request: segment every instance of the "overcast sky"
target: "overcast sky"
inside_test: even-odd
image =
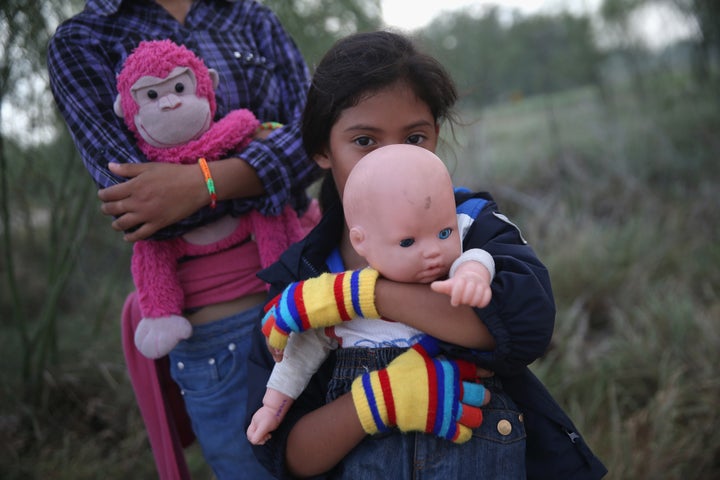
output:
[[[416,0],[412,2],[405,0],[381,0],[384,21],[387,25],[406,30],[413,30],[424,26],[441,13],[466,7],[480,8],[490,5],[496,5],[502,8],[516,9],[525,14],[544,13],[552,13],[565,10],[581,14],[588,14],[596,11],[602,0]],[[635,16],[632,23],[639,35],[652,47],[660,47],[694,31],[694,25],[688,24],[686,20],[668,7],[655,5],[641,10]]]
[[[526,14],[536,13],[540,11],[554,11],[564,6],[578,12],[586,12],[596,8],[600,0],[418,0],[411,2],[404,0],[381,0],[384,20],[389,25],[408,30],[424,26],[444,10],[456,10],[463,7],[470,6],[480,7],[492,4],[503,7],[517,9]]]

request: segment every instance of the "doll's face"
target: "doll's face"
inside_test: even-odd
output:
[[[461,241],[459,236],[452,183],[446,169],[440,160],[431,153],[418,147],[406,145],[394,145],[376,150],[358,163],[347,179],[344,202],[351,242],[356,251],[386,278],[399,282],[428,283],[446,275],[452,263],[461,253]]]

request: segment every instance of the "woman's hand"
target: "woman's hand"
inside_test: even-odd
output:
[[[152,162],[139,164],[126,164],[110,163],[109,168],[112,173],[127,178],[125,182],[100,190],[97,195],[102,202],[101,210],[104,214],[116,217],[112,224],[112,228],[119,231],[136,230],[126,233],[124,240],[131,242],[148,238],[159,230],[189,216],[209,203],[210,199],[201,170],[197,165],[184,165]]]

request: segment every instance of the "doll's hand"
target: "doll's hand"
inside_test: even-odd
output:
[[[479,427],[482,422],[482,412],[479,407],[489,402],[490,395],[481,384],[473,382],[477,378],[476,367],[468,361],[450,360],[440,356],[437,342],[433,337],[425,336],[422,341],[396,358],[383,370],[365,373],[353,381],[351,391],[354,405],[363,428],[369,434],[388,431],[390,427],[396,426],[403,432],[415,431],[428,433],[459,443],[465,442],[471,438],[473,428]]]
[[[189,216],[207,204],[210,199],[201,174],[197,165],[183,165],[153,162],[138,164],[126,164],[112,163],[108,164],[110,171],[119,176],[129,179],[125,182],[100,190],[97,195],[102,202],[101,210],[104,214],[116,217],[112,224],[112,228],[119,231],[136,230],[125,235],[125,240],[131,242],[147,238],[161,229],[177,222]]]
[[[262,331],[267,338],[270,346],[279,349],[284,349],[290,333],[331,326],[359,317],[370,318],[380,317],[374,305],[374,293],[378,272],[371,268],[334,274],[326,273],[320,276],[288,285],[283,292],[265,306],[266,313],[262,320]]]
[[[263,406],[255,412],[246,433],[250,443],[257,445],[263,445],[271,436],[271,432],[277,429],[294,400],[290,397],[272,388],[268,388],[263,399]]]
[[[284,349],[279,349],[274,347],[270,345],[269,341],[266,337],[266,345],[273,359],[276,363],[278,363],[282,361],[284,356]]]
[[[461,264],[454,273],[453,277],[442,281],[436,281],[431,283],[431,289],[436,292],[445,294],[451,297],[452,306],[467,305],[481,308],[487,306],[492,296],[492,291],[490,287],[491,277],[490,273],[485,266],[476,262],[469,261]]]

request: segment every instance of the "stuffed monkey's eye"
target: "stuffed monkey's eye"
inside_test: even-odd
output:
[[[184,84],[180,82],[179,82],[175,84],[175,91],[178,93],[182,93],[184,90]]]
[[[401,247],[405,248],[409,247],[413,245],[415,241],[413,238],[407,238],[402,240],[401,240],[399,244]]]
[[[152,90],[148,90],[147,95],[149,99],[153,100],[159,97],[157,91],[150,89]]]

